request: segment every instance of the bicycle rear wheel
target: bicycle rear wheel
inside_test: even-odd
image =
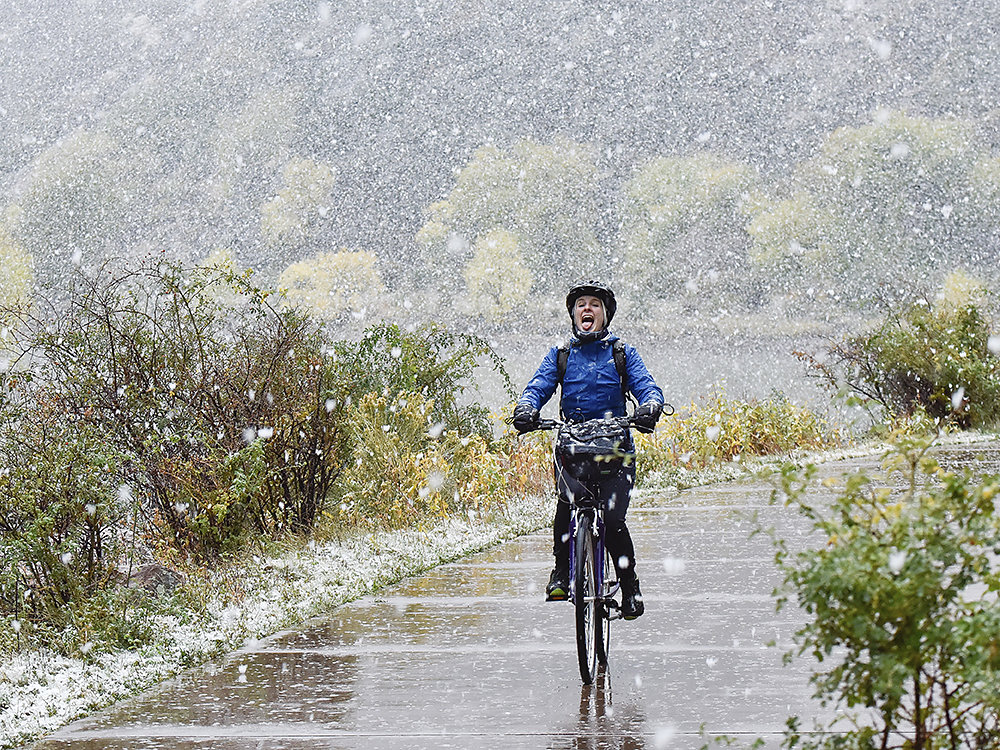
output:
[[[576,567],[573,585],[576,620],[576,634],[581,678],[585,684],[591,684],[594,680],[597,672],[598,658],[598,640],[601,617],[597,588],[595,544],[591,529],[591,519],[585,516],[578,518],[575,539]]]

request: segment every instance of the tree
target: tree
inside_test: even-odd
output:
[[[35,274],[41,282],[66,279],[73,265],[84,263],[97,265],[109,258],[120,258],[134,243],[144,223],[144,215],[138,204],[135,170],[118,142],[102,131],[78,130],[45,150],[33,163],[24,188],[17,197],[13,237],[32,254]]]
[[[980,261],[980,272],[995,270],[1000,262],[1000,156],[985,155],[977,161],[972,170],[971,179],[972,209],[979,221],[978,227],[981,231],[969,241],[975,243],[976,254]]]
[[[326,164],[308,159],[296,157],[288,161],[282,170],[282,186],[275,196],[265,203],[261,210],[261,223],[264,240],[272,248],[282,247],[291,250],[299,250],[309,247],[321,229],[322,222],[327,216],[331,191],[335,182],[335,171]]]
[[[0,306],[11,306],[19,300],[27,297],[30,292],[32,279],[31,258],[21,245],[15,241],[5,226],[0,223]]]
[[[285,290],[288,300],[294,304],[304,304],[318,317],[331,321],[343,321],[353,315],[361,317],[385,289],[374,254],[362,251],[352,252],[346,251],[323,253],[288,266],[279,279],[279,286]]]
[[[532,276],[525,263],[516,237],[512,233],[502,229],[493,229],[480,236],[474,247],[474,254],[464,273],[469,309],[488,318],[496,320],[509,311],[512,306],[523,305],[532,286]]]
[[[831,275],[842,294],[866,298],[882,287],[897,296],[913,298],[915,283],[926,288],[936,282],[945,269],[993,264],[996,250],[981,241],[997,223],[975,202],[974,170],[982,154],[975,146],[974,129],[969,123],[954,119],[928,119],[887,111],[866,126],[840,128],[826,137],[817,156],[800,164],[787,187],[787,199],[761,202],[754,210],[749,230],[753,238],[753,257],[770,264],[800,266],[803,251],[824,263],[823,272]],[[805,214],[788,221],[789,208],[804,210]]]
[[[498,229],[508,232],[520,245],[536,291],[543,293],[563,288],[569,279],[609,271],[609,263],[598,247],[597,230],[599,211],[599,175],[594,148],[559,138],[549,145],[526,140],[516,144],[508,154],[495,146],[481,147],[459,174],[455,185],[445,200],[429,206],[427,220],[417,237],[429,267],[438,267],[437,280],[445,288],[461,281],[460,273],[467,264],[480,237]]]
[[[261,252],[261,206],[280,189],[280,178],[283,169],[292,159],[298,102],[297,92],[263,87],[249,97],[235,114],[228,114],[219,118],[216,151],[215,171],[208,183],[208,195],[213,214],[219,223],[221,233],[215,240],[234,248],[242,265],[253,266],[255,270],[275,274],[289,262],[277,256],[274,247],[267,253]]]
[[[751,240],[749,256],[754,271],[761,280],[761,291],[768,296],[779,294],[794,296],[826,296],[834,283],[829,277],[829,270],[837,250],[832,240],[836,217],[830,209],[819,204],[815,196],[805,191],[800,191],[785,199],[774,199],[757,194],[747,208],[753,217],[745,229]]]
[[[754,176],[750,167],[704,152],[688,157],[659,157],[644,164],[622,189],[621,212],[621,247],[625,265],[622,283],[641,299],[670,298],[720,281],[729,292],[745,276],[748,265],[741,207]]]

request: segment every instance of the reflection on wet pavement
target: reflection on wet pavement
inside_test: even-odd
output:
[[[592,687],[581,686],[577,671],[571,606],[544,603],[542,589],[550,567],[550,538],[546,530],[412,579],[231,656],[220,663],[197,669],[101,714],[73,724],[39,744],[39,750],[150,748],[309,750],[316,748],[589,748],[615,750],[700,747],[713,736],[726,735],[746,746],[759,736],[775,747],[790,713],[812,718],[820,710],[809,697],[808,663],[784,668],[781,657],[801,616],[790,608],[776,614],[771,592],[777,582],[771,546],[763,534],[750,538],[754,513],[797,545],[806,540],[801,521],[785,508],[768,505],[771,484],[757,481],[694,489],[635,507],[630,517],[648,612],[642,619],[613,625],[610,667]],[[875,459],[827,464],[820,471],[831,476]]]

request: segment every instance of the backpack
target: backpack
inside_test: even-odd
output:
[[[612,350],[615,365],[621,384],[621,390],[626,409],[630,400],[633,404],[633,412],[636,401],[627,387],[627,368],[624,342],[620,338],[613,341]],[[558,348],[556,361],[557,369],[557,382],[561,389],[566,370],[571,344],[566,343]],[[560,401],[560,413],[561,411],[561,399]]]

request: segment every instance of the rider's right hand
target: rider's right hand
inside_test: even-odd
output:
[[[514,410],[512,423],[515,429],[521,434],[537,429],[539,424],[539,410],[526,403],[518,403]]]

